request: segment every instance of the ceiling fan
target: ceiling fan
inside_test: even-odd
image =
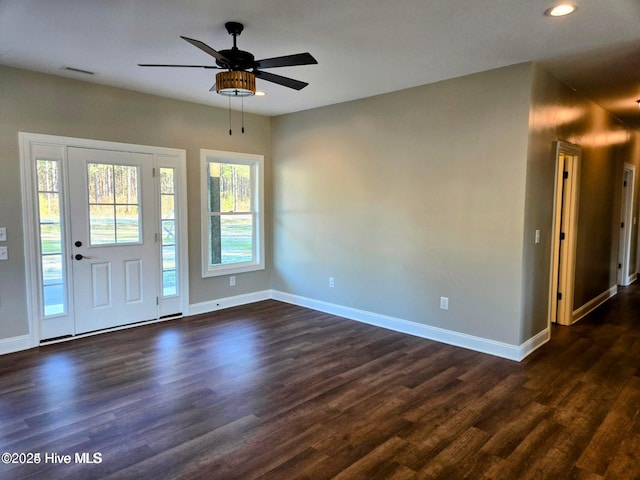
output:
[[[211,89],[222,95],[243,97],[255,94],[255,78],[274,83],[297,90],[303,89],[308,83],[261,70],[265,68],[269,68],[317,64],[316,59],[309,53],[301,53],[258,60],[250,52],[237,49],[237,38],[244,29],[243,24],[236,22],[226,22],[225,26],[229,34],[233,36],[233,48],[218,51],[201,41],[183,36],[180,37],[214,58],[216,65],[186,65],[164,64],[137,64],[143,67],[170,67],[214,69],[225,70],[216,75],[216,82]]]

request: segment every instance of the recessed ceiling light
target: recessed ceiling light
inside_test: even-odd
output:
[[[576,5],[568,3],[563,3],[550,8],[545,11],[545,15],[555,17],[565,16],[570,14],[576,11],[578,7]]]

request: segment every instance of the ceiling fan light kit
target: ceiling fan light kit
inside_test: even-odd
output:
[[[255,95],[256,90],[255,83],[255,76],[251,72],[241,71],[230,71],[220,72],[216,74],[216,92],[222,95],[229,96],[242,97]]]

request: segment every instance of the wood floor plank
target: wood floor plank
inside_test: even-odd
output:
[[[613,411],[608,414],[603,422],[596,431],[590,442],[578,460],[576,464],[579,468],[604,476],[611,462],[618,452],[630,429],[629,419],[615,411]]]
[[[609,480],[640,479],[640,285],[619,289],[619,294],[573,327],[552,327],[551,341],[520,363],[386,330],[276,301],[269,301],[0,356],[0,451],[56,453],[100,452],[101,464],[0,464],[0,479],[182,479],[186,480],[275,479],[431,479],[516,480],[537,479]]]

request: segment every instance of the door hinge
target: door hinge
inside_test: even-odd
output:
[[[156,305],[159,305],[159,297],[156,297]]]
[[[618,269],[621,269],[622,268],[622,264],[619,263],[618,265]]]
[[[568,171],[564,171],[563,174],[563,179],[568,179],[569,176],[569,172]]]
[[[624,228],[625,225],[623,221],[621,224],[621,228]]]
[[[156,176],[156,169],[154,166],[152,169],[152,175],[154,179]]]
[[[560,234],[560,240],[565,240],[565,234],[566,233],[562,232]]]
[[[561,292],[557,292],[557,300],[562,300],[562,294]]]
[[[155,243],[159,242],[158,241],[159,234],[157,233],[153,234],[155,235]]]
[[[624,181],[623,184],[624,187],[627,187],[627,181]]]

